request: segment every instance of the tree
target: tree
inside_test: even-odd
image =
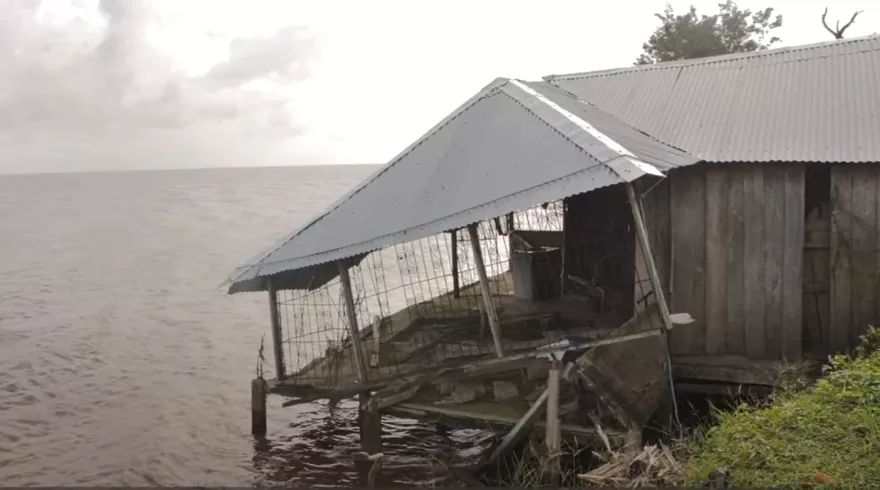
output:
[[[711,16],[697,14],[696,8],[692,5],[686,14],[676,15],[671,5],[667,4],[663,13],[654,14],[662,23],[643,46],[644,53],[637,58],[634,64],[645,64],[767,49],[771,45],[781,40],[777,36],[771,36],[771,31],[782,26],[782,15],[774,15],[774,8],[768,8],[755,12],[740,9],[733,0],[728,0],[719,4],[719,13]]]
[[[859,14],[863,12],[857,10],[853,15],[849,22],[841,28],[840,25],[840,21],[837,21],[835,29],[831,29],[827,24],[826,19],[828,12],[827,6],[821,18],[824,27],[829,32],[837,39],[843,39],[843,35],[846,30],[853,24]]]

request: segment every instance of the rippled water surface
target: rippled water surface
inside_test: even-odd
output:
[[[312,404],[283,409],[279,398],[270,397],[269,440],[258,444],[249,434],[249,385],[261,336],[269,330],[265,295],[259,294],[226,295],[222,283],[233,269],[313,215],[375,169],[370,166],[349,166],[17,176],[0,176],[0,483],[7,485],[242,485],[275,483],[338,486],[357,482],[349,454],[359,446],[353,405]],[[440,436],[432,426],[386,417],[384,428],[390,478],[397,484],[435,485],[446,475],[425,470],[425,463],[465,459],[479,448],[483,433],[462,431]]]

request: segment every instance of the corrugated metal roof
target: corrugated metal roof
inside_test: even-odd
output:
[[[880,162],[880,35],[817,44],[732,55],[567,75],[551,75],[544,79],[597,107],[625,123],[705,161],[722,162],[750,161],[755,162]]]
[[[230,293],[266,289],[264,277],[278,274],[284,288],[301,289],[318,287],[336,276],[334,261],[351,257],[359,258],[373,250],[462,227],[475,222],[601,187],[634,180],[658,169],[696,163],[695,159],[673,148],[669,148],[545,82],[530,83],[498,78],[308,225],[289,236],[248,265],[238,269],[229,289]]]

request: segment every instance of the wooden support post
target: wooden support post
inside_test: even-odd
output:
[[[364,363],[362,357],[363,352],[361,348],[359,330],[350,279],[347,264],[343,261],[337,261],[337,268],[343,293],[345,305],[345,309],[348,320],[354,361],[356,364],[359,380],[363,384],[368,383],[368,374]]]
[[[672,321],[664,292],[654,259],[647,230],[644,221],[639,201],[632,182],[626,182],[626,188],[635,222],[637,235],[644,259],[646,263],[650,279],[663,322],[664,334],[672,329]],[[666,367],[669,385],[669,389],[676,423],[680,425],[678,410],[672,374],[672,367],[668,345],[666,351]]]
[[[664,327],[667,331],[672,329],[672,323],[662,284],[656,266],[650,245],[647,229],[642,216],[641,209],[638,198],[633,185],[631,182],[626,182],[626,188],[634,219],[636,228],[636,233],[648,271],[649,276],[660,312]]]
[[[508,433],[504,437],[501,442],[488,459],[487,464],[493,464],[505,456],[526,433],[525,429],[533,424],[540,415],[549,397],[549,385],[533,403],[527,412],[522,416]],[[574,363],[569,363],[565,368],[560,378],[565,380],[574,367]]]
[[[252,408],[252,434],[256,436],[264,436],[267,431],[267,410],[266,405],[267,395],[265,379],[257,378],[251,381],[252,398],[251,402]]]
[[[475,266],[478,272],[483,301],[494,342],[497,356],[504,357],[504,352],[501,340],[501,334],[497,316],[492,299],[487,275],[480,245],[477,224],[470,224],[468,228],[472,250],[474,257]]]
[[[382,452],[381,429],[381,415],[377,408],[370,403],[371,399],[371,395],[367,392],[362,392],[359,396],[359,422],[362,450],[371,455]]]
[[[373,357],[370,361],[370,367],[378,367],[382,361],[381,350],[381,327],[383,322],[381,317],[375,314],[373,321],[372,328],[372,332],[374,351]]]
[[[278,295],[274,280],[270,275],[267,279],[267,287],[269,295],[270,313],[271,326],[276,375],[277,380],[282,380],[286,375],[283,347],[283,334],[278,303]]]
[[[548,463],[551,481],[552,485],[558,485],[561,473],[560,457],[561,447],[560,404],[560,389],[562,372],[561,365],[561,361],[553,360],[548,375],[546,422],[546,430],[545,441],[548,452]]]
[[[357,468],[361,476],[362,483],[369,487],[375,487],[375,478],[380,470],[383,448],[381,436],[381,415],[376,404],[371,403],[371,395],[367,392],[361,392],[358,397],[359,403],[358,415],[361,444],[361,449],[368,457],[365,461],[361,461]]]
[[[451,233],[451,253],[453,285],[453,295],[456,299],[460,297],[459,271],[458,256],[458,230],[453,230]]]

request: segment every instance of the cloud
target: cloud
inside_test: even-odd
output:
[[[63,170],[168,167],[170,157],[174,166],[236,165],[234,158],[250,157],[237,165],[277,163],[270,160],[284,157],[284,147],[306,130],[291,117],[290,84],[308,78],[308,61],[317,55],[315,40],[299,27],[285,27],[264,37],[241,37],[230,40],[228,58],[212,67],[204,75],[189,75],[174,58],[156,49],[150,38],[162,25],[162,16],[145,0],[101,0],[96,7],[69,4],[76,13],[65,22],[53,21],[43,2],[36,0],[0,0],[0,103],[0,172]],[[96,10],[104,25],[85,19]]]

